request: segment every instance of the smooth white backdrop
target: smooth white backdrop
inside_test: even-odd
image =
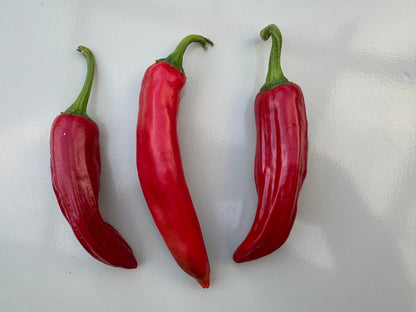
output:
[[[114,1],[20,1],[2,0],[0,14],[0,188],[1,192],[0,225],[0,311],[371,311],[416,311],[416,306],[416,24],[416,2],[412,0],[380,1],[244,1],[240,0]],[[211,287],[205,290],[179,269],[164,244],[147,209],[138,181],[135,162],[135,132],[140,84],[144,71],[158,58],[166,57],[183,37],[193,32],[213,39],[215,46],[205,51],[197,45],[190,46],[185,54],[184,67],[188,80],[183,90],[178,122],[178,130],[185,173],[200,222],[211,264]],[[288,79],[299,84],[303,89],[309,121],[309,171],[299,200],[298,215],[289,240],[279,251],[259,260],[242,264],[234,264],[231,255],[251,227],[257,200],[253,177],[255,130],[253,111],[254,98],[265,79],[271,43],[260,40],[259,31],[270,23],[278,24],[283,34],[282,68]],[[51,185],[49,162],[49,132],[53,119],[73,102],[82,87],[86,71],[86,61],[75,48],[81,44],[90,48],[96,57],[96,74],[87,112],[100,126],[102,164],[100,206],[103,217],[118,229],[134,250],[140,267],[130,271],[107,266],[95,260],[80,246],[60,212]]]

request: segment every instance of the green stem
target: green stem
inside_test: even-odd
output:
[[[184,72],[182,65],[184,52],[190,43],[196,42],[200,43],[205,50],[209,43],[212,47],[215,44],[209,39],[199,35],[191,34],[182,39],[173,52],[166,58],[157,60],[156,62],[165,62],[169,63],[173,67],[178,69],[180,73]]]
[[[75,101],[65,112],[65,113],[73,115],[79,115],[91,119],[86,112],[87,105],[90,94],[94,76],[94,67],[95,69],[94,57],[91,51],[87,48],[83,46],[79,46],[77,50],[81,52],[87,59],[87,75],[82,89],[79,95]]]
[[[280,59],[282,43],[282,37],[281,33],[279,29],[276,25],[272,24],[261,30],[260,35],[263,40],[268,40],[271,35],[272,39],[272,46],[270,55],[267,75],[265,83],[260,90],[260,92],[273,89],[275,87],[289,82],[285,76],[284,76],[281,68]]]

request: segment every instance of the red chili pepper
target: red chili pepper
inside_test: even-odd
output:
[[[185,83],[186,79],[182,66],[183,55],[188,45],[193,42],[199,42],[205,49],[208,44],[214,45],[210,40],[198,35],[189,35],[180,42],[174,52],[164,59],[159,60],[147,69],[142,81],[139,104],[139,109],[137,129],[137,162],[138,174],[145,199],[155,222],[166,244],[177,263],[184,271],[196,279],[204,289],[209,287],[209,263],[199,223],[185,179],[181,159],[177,133],[177,116],[180,98],[180,92]]]
[[[233,257],[234,261],[239,263],[256,259],[271,253],[283,245],[289,235],[296,216],[298,198],[307,170],[308,141],[307,136],[307,121],[303,95],[299,86],[288,81],[283,75],[280,64],[280,58],[282,37],[279,29],[274,25],[269,25],[261,31],[260,35],[265,40],[272,36],[272,45],[266,82],[255,99],[255,116],[257,131],[257,139],[255,161],[255,183],[259,198],[256,215],[251,229],[247,236],[235,252]]]
[[[92,84],[94,73],[94,56],[88,48],[80,46],[78,50],[87,58],[88,66],[87,76],[83,87],[76,101],[63,113],[54,120],[51,132],[51,168],[53,188],[62,212],[82,246],[96,259],[110,265],[129,269],[137,267],[137,262],[130,247],[116,230],[109,224],[103,221],[98,208],[98,196],[100,184],[99,178],[101,166],[100,162],[99,139],[99,130],[96,124],[86,113],[86,108]]]

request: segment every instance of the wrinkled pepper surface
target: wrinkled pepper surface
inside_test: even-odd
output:
[[[64,112],[55,119],[52,126],[50,143],[51,155],[50,161],[53,187],[62,213],[70,225],[76,237],[81,244],[94,258],[108,265],[130,269],[138,266],[131,248],[116,230],[102,219],[98,205],[98,197],[100,185],[99,177],[101,168],[99,142],[99,130],[97,124],[87,115],[86,110],[94,75],[94,56],[88,48],[81,46],[77,49],[87,58],[88,70],[84,85],[76,101]]]
[[[258,194],[258,203],[255,218],[249,233],[233,255],[234,261],[238,263],[253,260],[268,255],[283,245],[290,233],[296,216],[298,199],[307,171],[308,144],[307,127],[307,119],[303,95],[299,86],[287,80],[281,71],[280,58],[282,38],[280,31],[275,25],[269,25],[261,31],[260,36],[266,41],[271,35],[272,45],[266,82],[261,89],[255,100],[254,108],[257,134],[254,172],[256,189]]]

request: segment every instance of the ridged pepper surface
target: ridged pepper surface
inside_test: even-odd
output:
[[[137,262],[130,247],[117,231],[109,224],[103,221],[99,211],[98,202],[100,183],[99,177],[101,168],[99,144],[99,129],[95,122],[90,119],[86,112],[86,108],[92,84],[94,73],[94,56],[88,48],[81,46],[77,49],[86,56],[88,63],[88,73],[82,91],[74,103],[68,108],[66,112],[59,115],[54,121],[52,126],[50,143],[51,153],[51,171],[53,188],[62,213],[70,225],[76,237],[81,244],[93,257],[102,262],[112,266],[130,269],[137,267]]]
[[[302,92],[299,86],[288,81],[283,75],[280,64],[280,57],[282,37],[279,29],[274,25],[269,25],[261,31],[261,36],[265,41],[272,35],[272,48],[266,82],[256,97],[254,107],[257,135],[254,174],[256,187],[258,195],[258,203],[255,218],[249,233],[233,255],[234,261],[239,263],[260,258],[271,253],[283,245],[290,233],[297,213],[297,203],[307,170],[308,144],[306,111]]]

